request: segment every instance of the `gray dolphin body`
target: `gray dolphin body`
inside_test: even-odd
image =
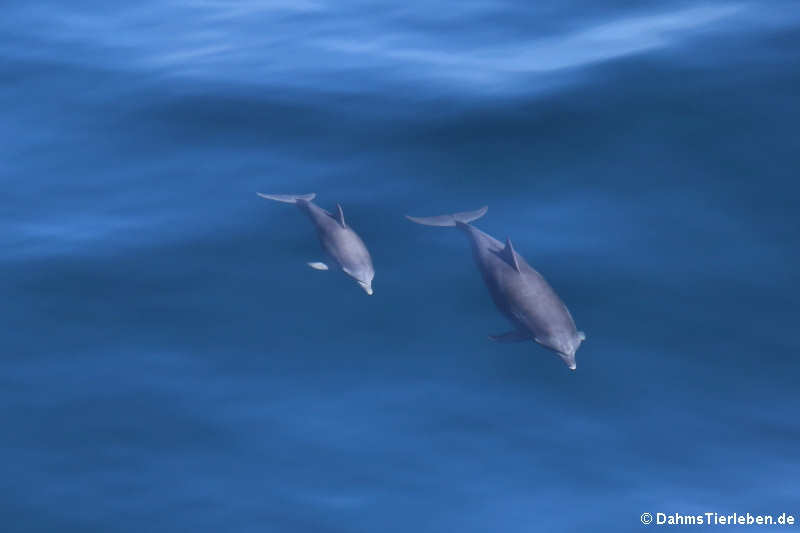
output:
[[[341,206],[337,203],[337,212],[332,214],[316,205],[311,201],[317,196],[313,193],[305,195],[271,195],[258,193],[259,197],[281,202],[294,204],[310,218],[316,229],[323,249],[332,262],[347,275],[355,280],[369,296],[374,293],[371,285],[375,274],[370,254],[361,238],[346,224]],[[328,265],[322,262],[309,262],[309,266],[317,270],[328,270]]]
[[[563,302],[542,276],[527,263],[523,257],[516,253],[509,238],[504,244],[468,223],[484,215],[488,208],[484,207],[475,211],[432,217],[406,217],[414,222],[425,225],[457,227],[466,235],[471,244],[474,258],[494,302],[500,311],[514,325],[514,331],[489,337],[498,342],[520,342],[532,340],[557,353],[572,371],[576,368],[575,353],[585,338],[584,333],[577,330],[573,319]]]

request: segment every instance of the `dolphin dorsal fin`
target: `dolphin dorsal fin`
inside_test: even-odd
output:
[[[501,253],[504,258],[517,272],[520,272],[520,269],[517,257],[512,244],[511,240],[507,236],[506,244],[504,248]]]
[[[344,217],[343,210],[340,204],[336,204],[337,209],[336,213],[333,216],[341,226],[341,227],[345,228],[347,227],[345,221]]]

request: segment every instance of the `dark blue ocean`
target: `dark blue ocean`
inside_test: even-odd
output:
[[[158,533],[195,532],[443,533],[660,530],[640,523],[641,513],[800,513],[798,268],[800,264],[800,11],[796,2],[512,1],[145,0],[134,2],[8,0],[0,20],[0,120],[2,343],[0,398],[0,529],[4,532]],[[490,206],[476,226],[515,247],[554,286],[587,336],[571,373],[557,356],[532,343],[496,345],[486,337],[510,329],[491,301],[462,234],[452,229],[417,226],[404,219],[474,209]],[[376,270],[371,297],[340,273],[313,271],[305,262],[324,260],[312,226],[295,207],[259,199],[256,193],[317,193],[317,204],[330,210],[337,202],[371,250]]]

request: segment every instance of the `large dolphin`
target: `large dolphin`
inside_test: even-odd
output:
[[[361,238],[346,224],[341,205],[337,204],[337,212],[332,214],[316,205],[311,201],[317,196],[313,193],[304,195],[275,195],[256,193],[263,198],[297,205],[299,209],[309,216],[317,231],[323,249],[327,256],[346,274],[357,282],[369,296],[374,293],[371,285],[374,277],[374,270],[370,254]],[[309,266],[317,270],[328,270],[328,265],[322,262],[308,262]]]
[[[513,330],[503,334],[489,336],[493,340],[500,342],[519,342],[532,340],[557,353],[572,371],[576,369],[575,353],[585,337],[584,333],[577,330],[574,321],[565,305],[545,279],[524,260],[514,249],[509,238],[504,244],[469,224],[487,213],[488,206],[474,211],[431,217],[406,217],[412,221],[422,225],[456,227],[463,231],[472,245],[473,255],[494,302],[500,311],[514,326]]]

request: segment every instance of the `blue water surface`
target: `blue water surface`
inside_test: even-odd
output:
[[[5,532],[316,532],[320,533],[642,531],[640,513],[800,513],[798,277],[800,114],[800,11],[795,1],[512,1],[144,0],[139,2],[7,0],[0,21],[0,138],[3,365],[0,387],[0,529]],[[576,373],[536,344],[493,344],[486,336],[509,329],[492,304],[461,233],[413,225],[402,217],[473,209],[486,204],[490,212],[475,225],[514,246],[557,289],[588,338],[578,353]],[[371,249],[377,273],[371,298],[340,273],[311,271],[304,263],[323,259],[312,227],[294,207],[258,199],[254,192],[315,193],[322,208],[342,203],[346,217]]]

